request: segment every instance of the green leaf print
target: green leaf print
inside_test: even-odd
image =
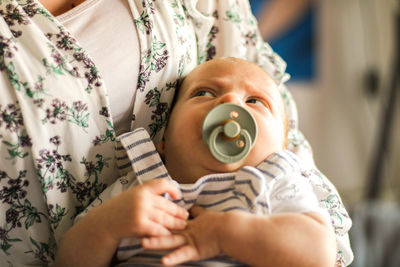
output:
[[[240,27],[239,25],[242,21],[242,19],[239,12],[236,10],[234,5],[232,5],[230,9],[225,12],[226,17],[225,20],[229,20],[231,21]]]
[[[22,132],[22,134],[18,136],[18,141],[16,144],[12,144],[11,142],[4,140],[1,142],[10,148],[6,150],[9,152],[9,157],[6,157],[7,160],[11,160],[14,165],[15,163],[17,158],[23,158],[28,156],[30,152],[24,152],[24,147],[29,147],[32,145],[29,136],[24,132]]]
[[[135,18],[135,23],[137,27],[142,33],[143,33],[147,32],[145,33],[149,34],[152,28],[152,23],[148,14],[146,10],[145,10],[141,12],[140,18],[136,19]]]

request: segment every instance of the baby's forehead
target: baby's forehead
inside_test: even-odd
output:
[[[261,69],[259,66],[254,63],[250,61],[238,58],[232,57],[223,57],[221,58],[217,58],[207,61],[200,65],[198,67],[202,65],[209,65],[218,64],[235,66],[239,67],[250,66]]]
[[[258,84],[262,84],[271,89],[275,87],[278,91],[277,85],[273,78],[263,69],[255,63],[242,59],[231,57],[227,57],[223,58],[218,58],[207,61],[197,66],[185,77],[181,81],[179,87],[179,94],[195,83],[207,80],[208,82],[223,79],[228,79],[224,81],[229,81],[231,77],[240,77],[244,81],[254,81],[254,79],[259,80]],[[245,77],[241,76],[244,74]]]
[[[276,84],[274,80],[271,75],[262,68],[256,64],[250,61],[238,58],[230,57],[225,57],[221,58],[218,58],[207,61],[199,65],[193,70],[189,73],[187,77],[200,78],[204,72],[210,72],[211,69],[211,75],[218,76],[222,76],[231,74],[230,70],[234,72],[237,70],[241,71],[242,69],[244,73],[258,74],[266,77],[275,84]]]
[[[219,58],[213,59],[204,63],[204,67],[211,65],[219,66],[223,69],[229,67],[235,69],[242,70],[246,72],[257,73],[257,74],[268,78],[269,81],[272,82],[277,85],[275,81],[270,74],[261,67],[256,64],[253,62],[246,60],[238,58],[232,57],[226,57],[222,58]],[[197,66],[201,68],[201,65]]]

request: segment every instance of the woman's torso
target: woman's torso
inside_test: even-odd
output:
[[[128,117],[128,126],[124,130],[141,126],[149,129],[153,137],[161,135],[166,122],[169,107],[177,80],[197,64],[197,49],[195,31],[181,4],[175,1],[150,1],[142,6],[142,1],[119,1],[111,0],[87,1],[59,17],[62,24],[37,2],[27,2],[11,0],[0,2],[0,40],[3,53],[0,65],[0,81],[2,90],[0,102],[0,156],[0,197],[1,213],[6,215],[0,218],[1,249],[0,266],[9,262],[16,264],[41,264],[52,261],[58,241],[72,224],[74,216],[83,210],[106,187],[116,180],[119,175],[114,158],[114,111],[120,109],[124,117]],[[92,43],[97,34],[103,45],[102,51],[96,51],[97,43]],[[104,5],[114,5],[112,10],[103,10]],[[122,24],[114,31],[108,26]],[[165,35],[166,26],[173,30]],[[83,21],[74,23],[82,15]]]
[[[86,50],[93,60],[101,73],[107,90],[114,127],[116,135],[129,131],[133,109],[134,95],[136,89],[139,70],[140,58],[140,53],[139,42],[133,17],[128,2],[124,0],[86,0],[86,1],[72,9],[56,17],[68,30]]]

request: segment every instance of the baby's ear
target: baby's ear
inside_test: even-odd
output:
[[[164,159],[165,153],[165,140],[163,136],[163,139],[157,144],[156,148],[158,152],[162,158],[163,159]]]

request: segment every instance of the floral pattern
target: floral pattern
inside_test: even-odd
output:
[[[53,262],[59,240],[71,226],[76,215],[86,208],[107,187],[118,179],[114,151],[115,134],[104,83],[96,66],[84,49],[67,30],[36,0],[0,0],[0,218],[0,266],[38,265],[45,266]],[[233,56],[253,61],[261,66],[280,84],[286,81],[285,64],[259,36],[256,24],[247,0],[132,0],[130,6],[138,32],[141,51],[139,77],[136,89],[131,128],[145,127],[156,142],[161,138],[167,121],[174,92],[179,80],[199,63],[216,57]],[[320,175],[320,181],[312,181],[313,185],[321,187],[326,194],[319,197],[321,204],[329,210],[338,236],[346,236],[351,223],[335,189],[324,176],[315,169]],[[289,93],[282,86],[282,93],[287,95],[289,120],[293,122],[289,135],[292,147],[299,148],[308,145],[298,130],[296,113]],[[349,244],[344,243],[343,253],[339,253],[345,262],[349,262]],[[167,36],[164,32],[166,24],[172,27]]]

